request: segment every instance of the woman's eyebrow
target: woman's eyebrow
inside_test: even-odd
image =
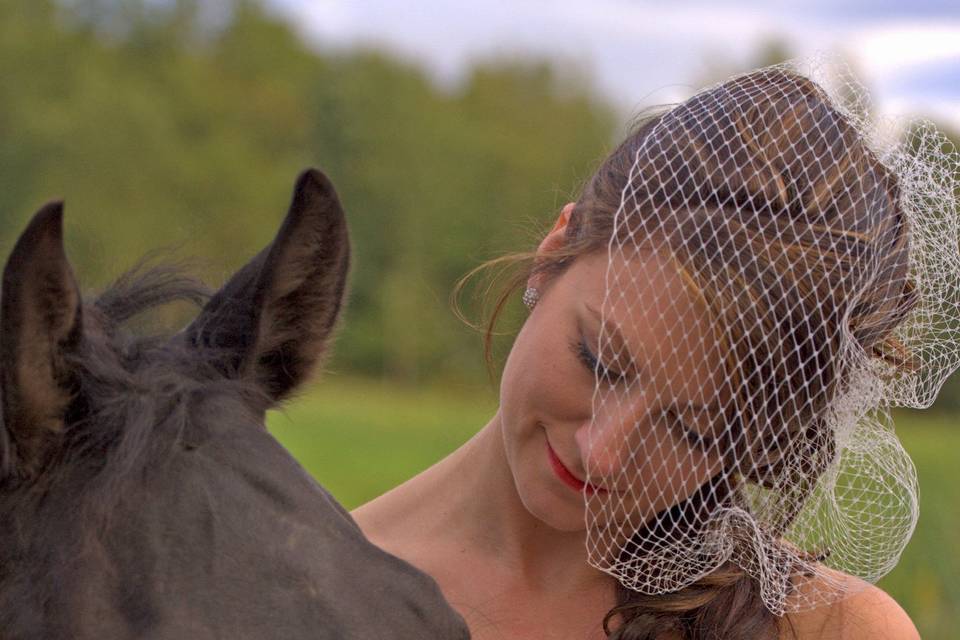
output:
[[[601,333],[609,336],[609,339],[617,355],[616,358],[618,362],[622,363],[622,357],[626,357],[626,370],[622,370],[623,373],[628,373],[631,375],[639,374],[644,376],[644,379],[649,379],[649,372],[632,355],[627,347],[627,343],[619,329],[615,323],[604,321],[600,312],[598,309],[585,302],[584,307],[593,314],[602,325]]]

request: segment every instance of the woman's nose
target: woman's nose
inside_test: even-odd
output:
[[[574,436],[580,453],[582,464],[590,482],[595,484],[604,479],[609,481],[616,478],[628,465],[633,456],[630,434],[632,427],[622,421],[590,419],[584,422],[576,431]]]

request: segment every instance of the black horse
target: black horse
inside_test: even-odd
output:
[[[349,514],[264,429],[264,414],[304,381],[326,349],[344,298],[349,261],[349,237],[338,197],[324,174],[310,169],[298,178],[289,212],[273,242],[213,295],[174,268],[155,266],[133,270],[92,301],[82,301],[62,245],[62,203],[43,206],[19,239],[4,270],[0,306],[0,377],[3,415],[0,430],[0,639],[251,638],[469,638],[468,630],[431,578],[368,542]],[[186,300],[204,305],[194,322],[175,335],[135,335],[129,321],[168,302]]]

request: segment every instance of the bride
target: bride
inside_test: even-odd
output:
[[[906,183],[874,154],[850,115],[835,105],[817,83],[779,65],[737,76],[641,122],[596,170],[576,202],[567,203],[534,252],[513,258],[525,268],[496,304],[498,310],[520,285],[530,312],[516,337],[502,372],[499,409],[467,443],[425,471],[352,512],[371,541],[432,575],[477,638],[651,639],[830,638],[918,638],[912,621],[893,599],[870,583],[893,564],[915,525],[916,505],[909,460],[889,431],[867,417],[877,389],[891,393],[921,369],[919,349],[898,330],[924,309],[924,284],[909,271],[910,260],[925,247],[907,208]],[[849,447],[858,440],[883,443],[857,458]],[[893,472],[884,477],[869,473],[874,463]],[[843,478],[862,470],[862,485]]]

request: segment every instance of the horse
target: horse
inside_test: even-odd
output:
[[[299,174],[285,219],[272,242],[213,293],[174,265],[140,264],[94,297],[82,297],[63,246],[63,201],[49,202],[35,214],[15,244],[4,269],[0,299],[0,639],[235,639],[470,638],[464,619],[449,606],[432,577],[370,543],[350,515],[267,431],[264,417],[308,378],[328,350],[346,293],[351,251],[342,205],[328,177],[313,168]],[[200,312],[180,331],[147,331],[131,322],[169,302],[195,302]]]

